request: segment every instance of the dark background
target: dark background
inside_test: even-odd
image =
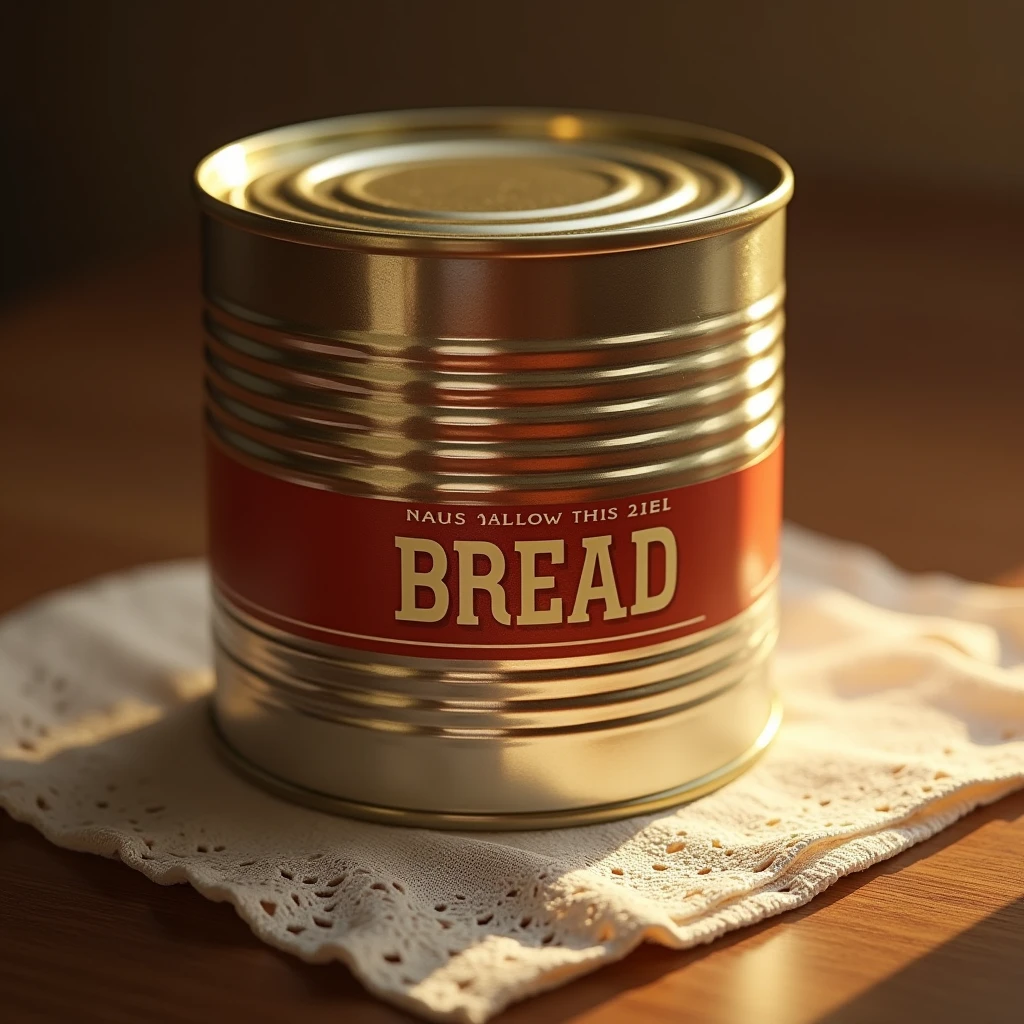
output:
[[[723,0],[517,0],[432,0],[330,0],[101,2],[36,2],[6,5],[1,70],[5,113],[3,289],[7,294],[47,275],[181,231],[192,222],[188,177],[200,156],[233,138],[278,124],[347,112],[432,105],[517,104],[594,107],[674,116],[739,132],[777,148],[795,165],[798,184],[830,179],[854,189],[893,181],[912,190],[944,191],[955,206],[997,196],[1019,201],[1024,191],[1024,4],[1011,0]]]
[[[143,562],[202,553],[204,545],[198,249],[188,180],[204,153],[238,135],[301,118],[410,105],[503,103],[601,107],[678,116],[749,134],[792,160],[798,183],[788,225],[786,515],[793,521],[874,547],[905,567],[1024,583],[1024,5],[1023,0],[604,0],[373,2],[138,0],[117,3],[8,0],[0,14],[0,209],[0,614],[48,590]],[[803,911],[690,954],[649,950],[510,1014],[508,1021],[667,1019],[686,1006],[700,1019],[727,1019],[738,991],[780,1020],[1016,1020],[1021,1008],[1019,798],[977,813],[918,850],[843,881]],[[253,941],[237,918],[180,887],[157,888],[121,866],[55,849],[25,827],[0,819],[0,1019],[48,1021],[398,1021],[399,1014],[370,1002],[345,971],[301,964]]]
[[[445,104],[528,104],[619,109],[679,117],[743,133],[776,148],[795,165],[797,187],[789,213],[787,328],[787,517],[821,531],[869,544],[910,569],[945,569],[980,579],[1004,578],[1024,561],[1024,22],[1024,3],[1014,0],[726,0],[523,0],[519,2],[292,0],[8,3],[2,21],[3,201],[0,323],[0,604],[7,606],[52,586],[141,561],[203,550],[198,251],[189,177],[199,157],[235,137],[281,123],[354,111]]]

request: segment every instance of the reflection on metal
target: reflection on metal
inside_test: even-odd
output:
[[[197,192],[203,213],[208,434],[218,451],[254,471],[292,485],[366,500],[520,507],[563,502],[588,503],[672,491],[744,471],[777,448],[781,437],[784,211],[793,186],[790,170],[773,152],[733,136],[664,120],[578,112],[447,110],[343,118],[276,130],[231,144],[208,157],[197,170]],[[234,599],[228,586],[217,593],[217,729],[240,764],[280,791],[330,809],[409,824],[493,828],[579,823],[650,810],[703,792],[737,773],[769,740],[778,724],[765,668],[776,632],[774,582],[751,594],[769,566],[749,557],[744,604],[730,618],[664,642],[634,625],[634,649],[555,659],[460,660],[341,646],[287,630],[288,615]]]

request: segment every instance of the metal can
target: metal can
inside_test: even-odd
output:
[[[325,809],[387,822],[455,828],[510,829],[587,823],[651,811],[697,796],[735,776],[766,746],[780,721],[767,670],[777,631],[776,584],[781,499],[782,363],[784,216],[793,185],[789,167],[770,150],[728,134],[660,119],[584,112],[456,109],[351,116],[272,130],[223,147],[198,165],[196,181],[203,226],[209,476],[209,541],[215,605],[215,728],[234,763],[278,792]]]

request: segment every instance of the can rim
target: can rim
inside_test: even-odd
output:
[[[773,694],[767,719],[755,740],[737,756],[704,775],[668,790],[640,797],[607,804],[538,812],[508,812],[488,813],[427,811],[382,806],[339,797],[289,781],[259,766],[234,748],[219,725],[212,701],[207,707],[207,719],[215,750],[226,764],[245,778],[271,794],[292,803],[306,806],[324,812],[386,825],[445,830],[499,832],[526,831],[587,826],[664,811],[703,797],[741,776],[764,754],[777,736],[783,720],[783,705],[777,694]]]
[[[788,163],[772,149],[733,133],[663,117],[579,108],[518,107],[447,107],[353,114],[302,122],[255,133],[219,147],[200,160],[193,175],[193,189],[202,212],[220,222],[273,239],[328,248],[384,253],[413,253],[438,255],[522,257],[594,254],[654,248],[709,237],[763,221],[790,201],[793,190],[793,173]],[[348,224],[333,225],[276,216],[245,209],[216,196],[207,186],[213,161],[234,146],[279,145],[345,129],[355,132],[470,128],[476,125],[512,129],[565,117],[577,118],[593,127],[645,137],[650,141],[685,143],[700,153],[718,157],[731,168],[749,172],[765,189],[763,195],[737,208],[680,222],[642,223],[583,233],[555,232],[525,236],[489,236],[467,237],[375,231]]]

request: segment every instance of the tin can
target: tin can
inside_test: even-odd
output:
[[[196,170],[203,225],[209,475],[209,541],[215,605],[215,727],[231,760],[275,791],[325,809],[387,822],[455,828],[508,829],[587,823],[659,809],[706,792],[740,772],[768,744],[780,721],[767,670],[777,631],[776,590],[781,481],[784,214],[793,185],[789,167],[770,150],[731,135],[661,119],[579,112],[467,109],[360,115],[272,130],[214,151]]]

